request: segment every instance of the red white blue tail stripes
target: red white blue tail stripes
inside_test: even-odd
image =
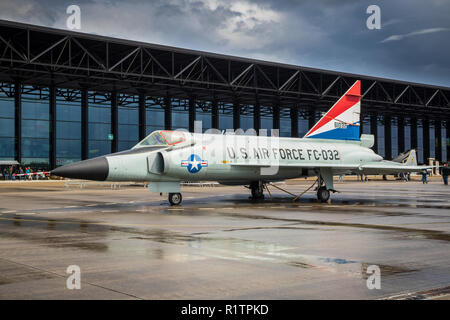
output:
[[[360,140],[360,119],[361,81],[357,80],[350,88],[332,107],[310,130],[303,138],[335,139],[338,140]]]

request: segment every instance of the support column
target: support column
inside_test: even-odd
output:
[[[49,88],[49,158],[50,170],[56,169],[56,87],[52,84]]]
[[[404,117],[402,116],[398,116],[397,119],[398,124],[397,127],[398,133],[397,131],[398,143],[398,150],[399,154],[405,152],[405,136],[404,123],[405,125]]]
[[[146,136],[146,96],[144,92],[140,92],[139,95],[139,106],[138,104],[139,112],[139,141],[143,140]]]
[[[392,141],[391,126],[392,122],[391,117],[390,115],[385,115],[384,117],[384,121],[385,145],[385,159],[390,160],[392,159]]]
[[[442,132],[441,127],[442,129],[441,121],[439,120],[435,120],[435,141],[438,143],[435,143],[435,159],[439,161],[441,164],[442,160]]]
[[[372,113],[370,116],[370,131],[373,136],[374,134],[374,144],[372,148],[376,154],[377,152],[378,154],[378,143],[377,136],[378,138],[377,127],[377,115],[376,113]]]
[[[359,131],[359,135],[360,137],[362,133],[363,134],[364,118],[365,116],[366,115],[361,113],[360,116],[360,122]]]
[[[411,149],[415,149],[417,153],[418,143],[418,137],[417,122],[417,118],[413,117],[410,118],[411,127],[410,131],[411,139]]]
[[[308,111],[308,130],[309,130],[313,127],[316,122],[315,115],[315,111],[316,111],[315,107],[310,107]]]
[[[278,104],[273,106],[273,129],[280,129],[280,107]]]
[[[22,91],[22,85],[20,81],[16,81],[15,84],[14,100],[15,106],[14,110],[15,116],[15,143],[14,141],[15,147],[15,160],[21,163],[22,157],[22,95],[21,97]]]
[[[423,118],[422,122],[423,124],[423,147],[424,163],[428,164],[428,158],[430,158],[430,136],[429,123],[429,119],[427,118]]]
[[[171,130],[172,128],[172,121],[171,102],[171,97],[168,95],[167,95],[164,100],[164,125],[166,130]]]
[[[291,124],[291,137],[298,137],[299,125],[298,127],[299,113],[298,108],[295,104],[293,107],[292,105],[290,110]]]
[[[81,91],[81,149],[82,147],[81,154],[82,160],[85,160],[89,158],[89,138],[88,134],[89,114],[88,90],[84,87]]]
[[[211,120],[212,128],[217,129],[219,129],[219,116],[218,107],[218,103],[216,99],[215,98],[212,102],[212,110],[211,115],[212,119]]]
[[[111,92],[111,133],[113,137],[111,141],[111,152],[113,153],[118,151],[118,95],[116,91]]]
[[[446,123],[446,147],[447,153],[446,151],[447,162],[449,162],[450,160],[450,118],[447,118]]]
[[[255,130],[257,135],[259,135],[259,131],[261,128],[261,109],[259,101],[256,101],[255,106],[254,104],[253,121],[253,126]]]
[[[233,126],[234,130],[240,128],[240,106],[239,102],[235,101],[233,105]]]
[[[195,109],[196,102],[194,97],[190,97],[189,100],[189,132],[194,132],[194,126],[196,118],[196,107]]]

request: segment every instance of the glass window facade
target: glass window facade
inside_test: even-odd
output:
[[[81,108],[80,93],[76,93],[76,100],[72,96],[68,96],[64,94],[57,96],[56,111],[56,165],[59,166],[64,165],[81,160]],[[67,101],[66,97],[70,97],[72,101]]]
[[[405,119],[404,131],[405,145],[405,150],[403,151],[407,151],[411,149],[411,126],[410,122]]]
[[[423,143],[423,130],[422,123],[421,119],[417,119],[417,145],[418,143],[417,151],[418,163],[424,163]]]
[[[399,154],[398,145],[398,125],[397,118],[392,118],[391,121],[391,152],[392,158],[394,158]],[[400,151],[403,152],[404,150]]]
[[[172,130],[181,129],[189,130],[189,116],[188,105],[189,103],[187,99],[173,99],[172,102]]]
[[[103,97],[93,95],[89,101],[88,118],[88,158],[92,158],[110,153],[111,153],[111,142],[110,138],[111,130],[111,107],[110,100]]]
[[[362,120],[363,123],[362,132],[359,133],[361,134],[371,134],[370,121],[370,115],[365,115]]]
[[[241,107],[240,124],[240,128],[246,131],[250,129],[254,129],[254,125],[253,112],[254,108],[250,105],[243,105]]]
[[[435,158],[436,152],[436,146],[437,142],[435,138],[435,128],[434,121],[430,120],[429,125],[429,134],[430,152],[430,156],[431,158]]]
[[[219,107],[219,122],[218,127],[219,125],[219,130],[225,130],[229,129],[233,130],[233,124],[232,105],[230,104],[219,104],[218,109]]]
[[[37,88],[26,86],[24,86],[22,96],[22,124],[22,165],[29,166],[40,169],[45,169],[49,168],[49,111],[48,88]]]
[[[299,116],[298,123],[299,132],[298,133],[300,138],[304,137],[309,130],[309,124],[307,116],[305,112],[299,112]]]
[[[280,136],[283,137],[291,137],[291,120],[290,116],[289,118],[285,116],[281,117],[280,120]]]
[[[159,130],[165,130],[165,114],[164,109],[162,104],[162,100],[147,99],[146,104],[146,135],[148,135],[154,131]]]
[[[381,117],[378,118],[377,131],[377,137],[378,149],[376,153],[383,157],[385,156],[385,144],[384,119]]]
[[[139,142],[139,105],[137,101],[137,97],[129,97],[128,99],[122,100],[122,104],[118,108],[118,151],[127,150],[131,148]]]
[[[15,134],[14,111],[14,99],[7,97],[3,92],[0,96],[0,160],[14,160],[14,138]]]
[[[212,127],[212,115],[211,108],[212,108],[211,104],[207,102],[205,103],[202,102],[197,106],[196,111],[196,121],[201,121],[202,128],[202,132],[204,132]]]

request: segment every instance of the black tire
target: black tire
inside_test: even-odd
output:
[[[317,191],[317,197],[319,201],[323,202],[327,202],[329,200],[330,196],[330,192],[324,187],[320,187]]]
[[[254,182],[250,185],[252,197],[253,200],[257,200],[264,199],[264,194],[262,184],[261,184],[258,182]]]
[[[177,205],[181,204],[182,200],[182,196],[181,193],[169,193],[168,199],[171,205]]]

